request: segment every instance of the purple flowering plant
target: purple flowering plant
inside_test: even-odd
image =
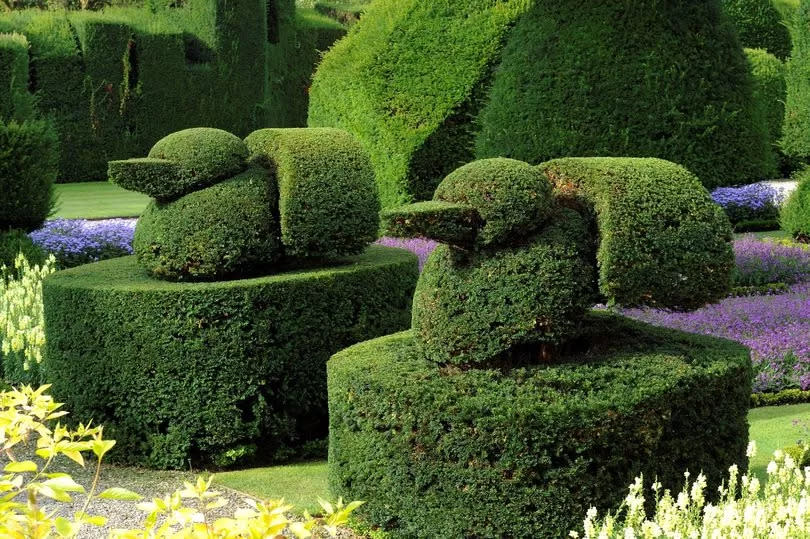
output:
[[[416,254],[419,259],[419,269],[422,270],[428,257],[438,244],[437,242],[422,238],[405,239],[388,237],[383,237],[377,241],[377,244],[390,247],[395,247],[408,250]]]
[[[734,224],[744,221],[759,220],[776,220],[779,216],[779,207],[785,199],[784,191],[764,182],[736,187],[721,187],[712,191],[711,195],[713,200],[725,210],[730,220]]]
[[[46,222],[44,226],[30,234],[33,242],[44,250],[54,255],[60,268],[66,268],[97,261],[132,254],[132,243],[137,219],[110,219],[97,221],[77,219],[59,219]]]
[[[768,241],[757,240],[753,235],[746,235],[734,242],[734,249],[736,261],[733,277],[735,286],[757,286],[772,283],[781,283],[792,284],[810,280],[810,250],[795,244],[791,245]]]

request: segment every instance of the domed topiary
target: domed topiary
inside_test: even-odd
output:
[[[509,157],[535,164],[563,156],[648,156],[669,159],[690,169],[707,186],[732,184],[767,176],[767,135],[754,116],[751,74],[732,27],[722,14],[719,0],[692,2],[647,0],[634,2],[611,0],[606,2],[455,0],[437,3],[429,0],[372,3],[362,19],[326,54],[314,78],[310,96],[309,126],[343,128],[356,136],[372,156],[384,208],[429,198],[442,178],[460,165],[481,157]]]
[[[524,162],[510,159],[495,158],[476,161],[458,169],[446,177],[438,187],[434,196],[434,200],[469,205],[477,210],[483,223],[478,235],[478,241],[483,245],[502,242],[519,235],[528,235],[543,223],[552,211],[551,185],[541,171]]]
[[[754,100],[760,111],[760,115],[767,129],[771,151],[768,157],[768,167],[771,176],[775,177],[786,158],[781,153],[779,149],[779,143],[782,137],[782,126],[784,121],[786,92],[785,67],[782,61],[775,56],[762,49],[744,49],[750,64],[754,81]],[[790,166],[786,161],[785,165]]]
[[[109,175],[111,180],[124,188],[141,192],[160,200],[169,201],[198,189],[212,185],[226,178],[234,176],[247,168],[248,149],[244,142],[234,135],[223,130],[211,128],[192,128],[173,133],[158,141],[152,148],[147,159],[112,161],[109,165]]]
[[[773,4],[773,0],[722,0],[723,10],[729,17],[737,31],[740,41],[745,48],[764,49],[778,58],[783,60],[790,56],[791,50],[791,38],[788,29],[779,12]]]
[[[806,243],[810,243],[810,169],[799,174],[797,188],[792,192],[781,209],[780,214],[780,220],[781,228],[790,234],[793,238]]]
[[[268,178],[268,171],[255,167],[235,177],[210,187],[191,193],[172,202],[164,203],[153,201],[139,219],[135,230],[134,247],[139,263],[156,277],[174,280],[212,280],[253,275],[266,268],[282,256],[277,221],[277,195],[274,182]]]

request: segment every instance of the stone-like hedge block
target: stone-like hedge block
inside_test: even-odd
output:
[[[373,246],[363,254],[326,267],[243,280],[209,283],[174,283],[150,279],[131,256],[59,271],[44,282],[46,348],[43,368],[55,398],[70,408],[73,416],[105,425],[105,434],[117,441],[117,456],[126,462],[164,468],[186,468],[189,463],[208,463],[232,449],[254,455],[257,460],[271,459],[278,451],[325,436],[327,418],[325,364],[330,355],[351,344],[408,327],[411,299],[418,271],[416,256],[402,250]]]

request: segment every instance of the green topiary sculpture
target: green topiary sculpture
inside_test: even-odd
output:
[[[554,160],[535,167],[509,159],[478,160],[455,171],[441,182],[432,200],[382,212],[389,233],[408,236],[423,235],[442,242],[429,257],[416,288],[411,331],[361,343],[334,355],[328,365],[330,420],[330,483],[335,493],[368,500],[364,516],[396,537],[562,537],[581,523],[576,519],[591,506],[614,510],[624,497],[622,486],[641,472],[673,489],[682,483],[682,469],[701,470],[717,485],[730,463],[744,464],[752,371],[748,351],[737,343],[654,328],[609,313],[589,311],[595,301],[689,309],[726,295],[733,265],[730,223],[694,175],[679,165],[657,159],[579,158]]]
[[[439,182],[454,169],[477,158],[510,157],[534,164],[568,155],[657,157],[677,162],[696,174],[706,186],[729,185],[769,176],[769,147],[764,126],[756,119],[750,71],[734,29],[721,10],[720,0],[656,0],[580,2],[553,0],[400,0],[371,3],[360,21],[324,57],[314,77],[310,94],[309,126],[343,128],[356,136],[372,157],[384,208],[430,198]]]
[[[810,243],[810,171],[806,170],[798,175],[798,183],[797,187],[790,195],[783,206],[780,211],[780,220],[781,228],[787,232],[796,240],[805,243]]]
[[[326,435],[325,362],[331,354],[351,344],[408,327],[418,267],[415,255],[398,249],[370,245],[379,230],[379,206],[373,172],[367,155],[349,134],[333,129],[277,129],[256,131],[245,140],[215,129],[192,129],[170,135],[154,146],[149,158],[110,162],[110,177],[121,185],[156,197],[137,222],[133,255],[55,273],[43,286],[46,324],[45,378],[54,384],[52,391],[81,415],[103,422],[124,449],[118,454],[128,462],[162,468],[185,468],[189,461],[219,465],[289,458]]]

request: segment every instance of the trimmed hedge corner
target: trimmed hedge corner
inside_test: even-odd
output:
[[[253,159],[267,162],[277,177],[279,196],[279,216],[282,242],[287,257],[328,258],[357,254],[378,236],[380,206],[372,168],[366,152],[350,133],[335,129],[263,129],[252,133],[245,140]]]
[[[171,280],[213,280],[256,275],[282,256],[277,221],[277,194],[275,182],[266,169],[255,167],[235,177],[208,188],[193,192],[170,203],[151,202],[137,222],[133,246],[139,263],[153,276]]]
[[[641,304],[674,308],[696,308],[706,303],[722,299],[729,291],[731,270],[735,264],[731,244],[731,225],[721,207],[714,203],[697,178],[683,167],[673,163],[657,159],[617,158],[569,158],[550,161],[539,166],[554,186],[556,194],[564,205],[591,207],[595,214],[600,236],[597,257],[599,268],[599,289],[609,302],[629,306]]]
[[[749,351],[737,343],[652,327],[604,313],[593,313],[588,317],[581,350],[574,344],[569,354],[559,363],[504,371],[442,368],[420,356],[412,331],[356,345],[333,356],[327,364],[330,418],[329,479],[334,494],[368,501],[358,512],[396,537],[471,537],[560,538],[576,527],[589,506],[614,510],[625,496],[626,485],[642,472],[649,481],[656,476],[667,489],[680,489],[684,470],[706,473],[712,493],[732,463],[745,470],[751,378]]]
[[[124,462],[163,468],[185,468],[191,463],[207,463],[231,449],[257,448],[256,461],[266,461],[279,451],[326,435],[326,403],[325,362],[331,354],[351,344],[408,327],[411,299],[418,272],[416,256],[403,250],[372,246],[363,254],[325,268],[284,273],[252,279],[212,283],[173,283],[149,279],[133,257],[118,258],[58,272],[44,281],[46,347],[43,367],[55,398],[65,403],[75,417],[105,425],[105,433],[119,442],[116,454]]]
[[[30,231],[40,227],[53,209],[53,185],[57,176],[59,153],[57,134],[50,122],[43,120],[30,120],[20,123],[15,121],[5,122],[0,118],[0,231],[16,228]]]

